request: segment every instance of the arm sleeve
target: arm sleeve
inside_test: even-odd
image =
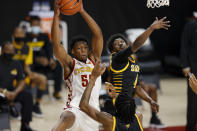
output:
[[[124,63],[128,62],[128,57],[133,54],[131,47],[130,45],[129,47],[121,51],[120,51],[114,55],[113,60],[114,61],[117,63]]]
[[[181,41],[180,55],[181,59],[181,64],[182,68],[190,67],[189,66],[188,54],[189,50],[189,45],[191,34],[190,24],[191,25],[189,22],[185,27],[182,34]]]
[[[16,69],[17,67],[17,73],[16,80],[19,80],[17,81],[22,80],[24,79],[24,77],[23,69],[20,63],[18,62],[16,62],[16,67],[17,65]]]

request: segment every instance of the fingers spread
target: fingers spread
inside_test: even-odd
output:
[[[156,17],[156,21],[158,21],[158,17]]]
[[[164,18],[160,19],[160,21],[164,21],[167,17],[162,17]]]

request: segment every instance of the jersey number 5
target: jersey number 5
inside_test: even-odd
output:
[[[81,75],[82,85],[83,87],[87,87],[88,83],[91,78],[91,76],[90,74],[88,79],[88,75]]]

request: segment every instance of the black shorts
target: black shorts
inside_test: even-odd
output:
[[[112,131],[143,131],[143,129],[139,119],[137,115],[136,113],[133,119],[133,122],[129,123],[131,124],[126,124],[120,123],[119,119],[114,116],[113,118],[114,122],[113,129]]]

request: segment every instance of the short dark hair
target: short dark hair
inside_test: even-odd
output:
[[[33,23],[31,22],[35,20],[40,21],[40,17],[35,15],[36,16],[30,16],[30,21],[29,19],[30,23]]]
[[[107,42],[107,45],[109,52],[112,52],[113,48],[114,41],[119,38],[123,39],[127,44],[127,38],[123,35],[119,33],[116,34],[112,35],[111,35]]]
[[[135,100],[131,97],[130,97],[126,94],[121,93],[117,98],[115,104],[116,111],[115,116],[122,122],[126,124],[131,123],[129,122],[133,122],[133,120],[135,113],[136,109]]]
[[[4,41],[6,42],[3,42],[1,46],[3,51],[4,47],[8,44],[13,44],[9,41]]]
[[[69,44],[70,42],[70,46],[71,50],[74,48],[75,44],[79,41],[83,41],[87,43],[88,46],[88,41],[86,37],[82,35],[79,35],[74,37],[70,40]]]

